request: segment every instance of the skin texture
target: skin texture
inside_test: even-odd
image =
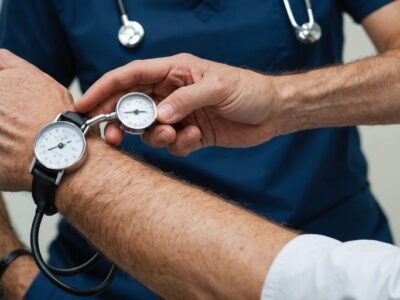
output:
[[[111,148],[96,138],[91,138],[89,142],[89,159],[77,173],[65,179],[57,194],[57,205],[63,215],[98,248],[126,271],[163,298],[172,299],[259,299],[266,272],[278,253],[296,234],[284,229],[196,187],[184,184],[134,160]]]
[[[141,61],[136,61],[108,73],[92,86],[75,106],[75,110],[92,114],[111,112],[120,96],[131,90],[148,93],[160,102],[158,106],[158,119],[161,124],[144,136],[144,141],[152,147],[166,147],[174,154],[184,156],[199,149],[213,145],[229,147],[248,147],[264,142],[275,136],[285,134],[297,130],[331,126],[398,123],[399,102],[397,97],[400,93],[398,81],[400,34],[400,1],[394,1],[365,18],[363,24],[382,55],[349,64],[330,67],[295,75],[269,76],[204,60],[187,54],[164,58]],[[114,124],[106,129],[106,140],[112,144],[118,144],[122,138],[121,132]],[[179,122],[183,125],[183,129],[176,130],[172,125]]]
[[[26,171],[32,156],[32,144],[36,134],[43,125],[52,121],[55,115],[72,107],[72,99],[66,90],[45,74],[33,66],[5,50],[0,50],[0,117],[2,121],[0,128],[0,190],[11,191],[30,190],[31,175]],[[39,271],[31,257],[20,257],[8,268],[1,280],[7,300],[21,299]],[[4,203],[1,198],[0,205],[0,257],[3,257],[12,251],[23,246],[18,240],[10,224]],[[27,101],[27,99],[37,99],[37,101]],[[26,107],[28,102],[30,106]]]
[[[156,100],[173,105],[176,114],[173,118],[159,117],[163,124],[144,137],[145,142],[156,147],[168,147],[174,154],[185,155],[199,148],[215,144],[227,146],[243,146],[256,144],[275,135],[299,129],[356,124],[375,124],[398,123],[398,51],[389,51],[399,47],[399,0],[393,2],[367,17],[362,23],[377,47],[384,55],[344,66],[333,67],[304,74],[276,77],[266,76],[205,61],[186,55],[178,57],[184,60],[184,64],[172,63],[171,72],[161,81],[147,81],[146,72],[155,74],[167,64],[166,60],[146,61],[146,70],[137,63],[110,73],[93,88],[75,108],[92,113],[110,111],[120,95],[127,91],[134,90],[155,94]],[[88,185],[81,186],[70,176],[61,187],[58,203],[62,213],[110,257],[161,295],[184,298],[183,290],[170,291],[172,283],[187,288],[185,296],[226,297],[235,293],[245,296],[245,291],[235,290],[241,287],[251,293],[250,298],[257,295],[261,280],[260,266],[264,266],[264,273],[274,256],[293,234],[192,187],[181,192],[176,181],[162,177],[167,182],[166,188],[156,195],[179,192],[180,197],[167,197],[161,201],[153,194],[146,195],[149,190],[161,188],[154,171],[139,164],[106,147],[93,137],[89,143],[90,156],[87,164],[75,175]],[[57,113],[70,108],[71,99],[67,92],[44,74],[5,51],[0,50],[0,118],[5,121],[0,129],[0,155],[6,159],[0,160],[0,189],[17,190],[30,190],[30,178],[25,169],[31,158],[33,138],[41,127],[51,121]],[[32,274],[38,271],[34,266],[23,265],[22,258],[8,269],[3,281],[6,290],[14,291],[15,278],[22,278],[30,269]],[[0,248],[3,254],[18,244],[3,214],[0,222],[2,241]],[[127,202],[139,203],[126,209],[120,196],[115,200],[111,191],[112,184],[127,191]],[[121,134],[117,127],[109,126],[106,133],[107,140],[115,145],[121,140]],[[249,286],[237,284],[235,274],[226,274],[234,264]],[[123,230],[133,218],[128,212],[140,217],[144,211],[148,211],[144,218],[132,224],[132,231]],[[61,197],[71,190],[76,190],[79,201],[73,207],[71,199]],[[251,259],[260,263],[252,270],[240,270]],[[95,217],[92,224],[78,208],[88,209]],[[185,129],[177,132],[170,124],[181,120]],[[113,164],[113,169],[122,172],[110,172],[109,163],[120,159],[127,164]],[[26,98],[36,98],[35,106],[26,108]],[[198,271],[203,272],[211,270],[210,278],[199,278]],[[214,128],[223,125],[231,129],[221,136],[221,131]],[[104,178],[109,181],[97,185],[92,178]],[[168,250],[162,252],[156,251],[158,241]],[[206,195],[192,202],[192,193]],[[237,257],[243,257],[244,264],[237,265]],[[148,234],[142,237],[136,228],[143,230]],[[257,239],[263,245],[252,248]],[[212,116],[211,122],[204,116],[206,112]],[[140,199],[145,199],[152,205],[146,206]],[[105,209],[113,213],[104,217]],[[199,226],[205,222],[206,232]],[[225,258],[224,245],[229,249]],[[191,256],[181,256],[186,250]],[[20,113],[30,117],[21,119]],[[177,239],[179,247],[172,247]],[[252,105],[243,108],[243,103],[248,103]],[[166,215],[158,214],[164,208]],[[150,248],[150,252],[144,251],[146,245]],[[262,99],[263,103],[257,103],[256,98]],[[148,190],[147,181],[153,182]],[[137,180],[140,184],[131,189]],[[192,86],[183,91],[182,86]],[[202,240],[193,238],[200,234]]]
[[[271,223],[249,212],[195,187],[182,183],[138,162],[107,145],[94,134],[88,137],[88,153],[86,163],[74,174],[65,176],[56,193],[56,204],[62,214],[102,252],[127,272],[164,298],[185,299],[205,298],[210,299],[258,299],[266,272],[278,253],[296,234]],[[3,152],[0,169],[12,168],[12,172],[0,178],[0,186],[6,190],[30,190],[32,178],[27,171],[33,152],[33,141],[39,129],[46,125],[58,112],[70,109],[72,105],[70,97],[64,88],[29,64],[6,51],[0,51],[0,82],[8,80],[5,84],[19,87],[20,92],[4,88],[0,90],[0,122],[7,125],[0,133],[0,148]],[[32,94],[40,99],[39,104],[25,101]],[[43,88],[30,90],[31,86]],[[32,116],[28,122],[26,115]]]
[[[272,76],[270,81],[265,81],[265,76],[257,73],[201,59],[188,54],[181,54],[171,57],[141,61],[135,61],[106,75],[96,83],[92,87],[75,107],[76,110],[87,112],[91,115],[95,115],[112,111],[120,97],[129,90],[141,91],[152,96],[157,101],[164,99],[158,108],[158,119],[163,125],[156,126],[152,133],[143,136],[145,141],[155,147],[161,147],[168,146],[169,150],[177,155],[186,155],[188,149],[197,149],[214,145],[230,147],[248,147],[264,142],[275,134],[273,124],[264,125],[266,119],[274,109],[272,102],[259,101],[253,95],[261,92],[261,98],[273,98],[277,89]],[[116,126],[110,126],[106,133],[108,140],[114,144],[120,142],[122,136]],[[177,132],[172,125],[179,122],[185,127]],[[173,109],[177,110],[174,115],[168,117],[168,112]],[[163,142],[164,137],[167,144]],[[101,99],[106,100],[101,103]]]

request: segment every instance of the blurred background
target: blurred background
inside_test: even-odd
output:
[[[400,170],[400,126],[387,126],[385,127],[378,126],[374,127],[361,127],[362,143],[363,148],[369,163],[369,176],[373,191],[382,205],[390,220],[391,226],[397,243],[400,243],[400,177],[397,175]],[[4,193],[4,194],[11,218],[15,228],[23,242],[29,244],[29,233],[34,210],[33,201],[28,193]],[[362,28],[356,24],[346,15],[345,22],[345,32],[346,36],[345,53],[345,61],[347,62],[373,55],[375,50]],[[58,215],[50,218],[45,218],[42,228],[40,238],[43,251],[55,236],[56,232],[56,227],[59,219]],[[79,85],[75,82],[71,85],[70,89],[74,96],[75,100],[80,99]],[[0,0],[0,10],[2,1]]]

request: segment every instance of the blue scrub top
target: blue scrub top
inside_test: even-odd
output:
[[[335,0],[313,1],[315,17],[323,29],[323,39],[314,45],[304,45],[297,41],[281,0],[125,0],[129,16],[143,25],[146,33],[143,43],[136,49],[123,48],[118,42],[117,33],[121,24],[116,1],[80,0],[59,1],[51,0],[5,0],[0,23],[0,46],[7,48],[36,65],[66,86],[77,76],[84,91],[105,72],[134,60],[164,56],[187,52],[211,60],[272,73],[304,70],[342,62],[343,35],[342,14],[348,11],[357,22],[391,0]],[[305,232],[323,234],[345,241],[362,238],[392,242],[386,218],[370,192],[367,176],[367,165],[360,148],[359,136],[356,128],[337,128],[307,131],[283,136],[253,148],[243,149],[208,148],[183,158],[173,156],[164,150],[150,149],[134,136],[126,136],[120,147],[164,170],[223,195],[268,218]],[[51,262],[60,265],[76,264],[87,258],[92,250],[64,221],[60,223],[60,234],[50,249]],[[92,299],[153,299],[152,295],[128,276],[120,273],[106,294]],[[29,291],[26,299],[74,299],[49,284],[40,274]],[[95,284],[105,275],[107,264],[103,263],[89,275],[73,281],[76,285]],[[299,23],[307,21],[304,0],[291,1],[293,10]]]

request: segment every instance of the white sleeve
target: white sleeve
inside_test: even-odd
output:
[[[349,299],[400,299],[400,248],[380,242],[367,240],[362,240],[343,243],[330,238],[318,235],[301,235],[290,242],[285,246],[274,261],[266,277],[261,296],[261,300],[272,299]]]

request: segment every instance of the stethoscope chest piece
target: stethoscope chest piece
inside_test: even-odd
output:
[[[319,24],[314,22],[315,23],[306,23],[296,28],[296,36],[299,41],[306,44],[312,44],[320,40],[322,33],[321,26],[320,28]]]
[[[143,26],[139,23],[135,21],[131,21],[127,19],[127,18],[123,16],[123,24],[120,29],[118,33],[118,38],[120,43],[124,46],[130,48],[132,48],[140,44],[143,39],[144,35],[144,30]]]
[[[319,24],[315,21],[314,17],[313,8],[312,10],[311,0],[304,0],[306,5],[309,21],[300,26],[297,22],[293,13],[289,0],[283,0],[284,5],[289,18],[291,24],[295,31],[296,38],[301,42],[305,44],[313,44],[320,40],[322,35],[322,30]]]
[[[120,11],[122,24],[118,32],[118,39],[121,44],[125,47],[129,48],[133,48],[141,43],[144,37],[145,32],[143,26],[138,22],[129,20],[125,6],[123,0],[116,0]]]

